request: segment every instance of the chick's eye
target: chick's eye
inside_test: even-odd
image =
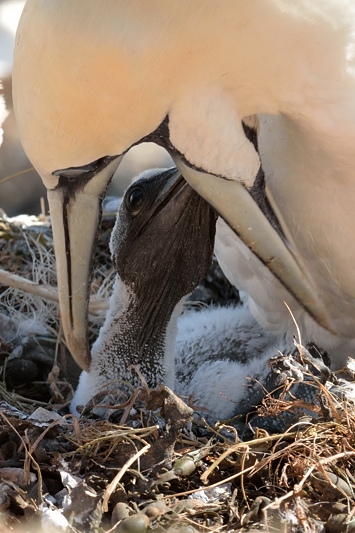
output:
[[[144,192],[142,188],[140,187],[135,187],[130,191],[129,191],[126,199],[127,207],[131,210],[136,210],[142,205],[144,198]]]

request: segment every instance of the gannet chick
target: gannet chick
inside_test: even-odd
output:
[[[137,365],[151,388],[161,383],[173,388],[175,379],[174,356],[177,318],[181,313],[184,297],[192,291],[204,277],[212,262],[216,217],[214,210],[188,185],[176,168],[164,171],[145,173],[128,188],[120,207],[111,239],[111,251],[117,276],[106,320],[91,351],[91,364],[88,372],[83,371],[72,405],[85,404],[104,386],[110,388],[109,382],[114,382],[115,388],[120,388],[123,380],[137,386],[140,382],[138,376],[131,372],[131,365]]]
[[[275,337],[263,331],[245,307],[216,308],[186,312],[179,318],[185,298],[205,276],[211,264],[216,218],[212,208],[188,186],[175,168],[162,172],[151,171],[136,180],[124,195],[111,238],[111,251],[117,276],[106,320],[92,349],[90,370],[83,371],[71,407],[74,413],[77,405],[85,405],[97,392],[111,391],[111,400],[115,403],[123,401],[122,391],[128,392],[124,382],[128,382],[135,386],[141,384],[137,373],[131,370],[131,364],[137,366],[151,388],[163,383],[182,395],[193,395],[198,406],[206,409],[205,415],[212,420],[227,418],[238,412],[246,412],[246,393],[247,377],[261,377],[270,371],[264,363],[280,349],[286,348],[285,340],[279,339],[276,349]],[[107,396],[103,403],[108,404]]]

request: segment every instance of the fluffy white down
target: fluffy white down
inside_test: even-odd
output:
[[[245,306],[217,307],[203,309],[199,311],[191,310],[177,318],[180,308],[174,312],[167,331],[165,359],[161,363],[168,366],[167,358],[174,358],[170,365],[175,368],[175,392],[186,398],[191,396],[196,407],[210,421],[227,419],[239,413],[238,404],[246,398],[247,392],[246,388],[252,377],[262,382],[270,370],[267,363],[270,357],[277,355],[279,351],[288,352],[294,348],[292,343],[264,332]],[[71,407],[74,414],[78,405],[85,405],[97,392],[108,391],[103,404],[116,403],[115,394],[118,379],[126,373],[126,369],[120,369],[121,361],[111,354],[108,349],[110,330],[114,317],[110,311],[100,334],[93,347],[92,354],[93,359],[89,372],[83,371]],[[95,412],[101,416],[108,417],[112,411],[105,408],[95,408]],[[117,304],[112,294],[110,310]],[[171,322],[177,320],[177,335]],[[120,282],[116,286],[116,297],[119,292]],[[167,375],[166,385],[170,385],[170,376]],[[171,349],[176,340],[175,354]]]
[[[184,396],[192,395],[196,406],[205,410],[205,416],[212,421],[229,418],[238,413],[238,405],[246,396],[246,388],[252,377],[262,381],[270,371],[267,362],[273,355],[295,349],[292,343],[283,338],[278,338],[263,331],[248,310],[247,306],[205,309],[199,312],[191,311],[181,316],[178,322],[178,332],[175,357],[177,377],[175,391]]]
[[[83,371],[80,376],[79,382],[70,407],[72,412],[77,414],[76,407],[80,405],[84,406],[96,395],[106,389],[114,388],[119,374],[116,369],[119,368],[120,361],[116,361],[114,352],[115,346],[114,340],[115,330],[115,318],[121,316],[125,316],[130,302],[133,297],[133,295],[117,275],[110,300],[109,308],[104,323],[100,329],[99,334],[92,347],[91,352],[91,362],[89,371]],[[106,416],[105,411],[101,411],[102,416]],[[107,404],[110,399],[106,399]],[[116,403],[113,397],[113,403]]]

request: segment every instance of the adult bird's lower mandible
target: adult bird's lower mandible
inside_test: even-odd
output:
[[[139,0],[88,0],[83,3],[71,0],[27,0],[18,30],[13,73],[15,111],[24,148],[48,189],[58,268],[58,279],[63,325],[71,352],[83,369],[88,367],[88,348],[86,344],[86,314],[92,252],[100,216],[100,203],[109,182],[124,153],[132,146],[147,139],[159,143],[170,152],[186,179],[211,202],[229,226],[220,221],[217,230],[216,253],[229,280],[249,294],[249,307],[263,327],[284,334],[293,322],[283,302],[288,302],[304,337],[314,340],[330,351],[334,364],[339,366],[355,345],[355,246],[353,242],[355,180],[353,176],[355,131],[354,0],[300,0],[296,5],[284,0],[245,3],[228,0],[173,0],[166,2]]]

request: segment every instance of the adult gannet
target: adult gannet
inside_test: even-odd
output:
[[[90,360],[86,337],[86,315],[92,252],[100,216],[101,199],[114,172],[128,148],[144,140],[152,140],[165,146],[190,184],[213,205],[227,223],[218,224],[216,250],[221,266],[235,285],[247,292],[251,311],[263,326],[281,334],[288,330],[293,321],[283,302],[289,305],[305,339],[312,339],[327,350],[338,367],[355,347],[355,246],[353,242],[355,183],[354,175],[355,161],[355,55],[354,0],[265,0],[261,2],[236,2],[232,0],[171,0],[167,3],[154,0],[88,0],[84,3],[71,0],[27,0],[17,33],[13,74],[15,111],[24,148],[47,186],[55,241],[63,328],[72,353],[82,368],[88,368]],[[249,140],[247,133],[258,138],[259,148]]]
[[[76,413],[76,406],[84,405],[100,392],[106,394],[102,402],[107,408],[97,407],[100,414],[109,415],[108,403],[121,403],[127,399],[127,383],[137,386],[141,384],[141,379],[131,366],[136,365],[151,388],[163,383],[178,393],[187,396],[193,395],[198,406],[206,409],[206,416],[212,420],[229,418],[237,414],[244,414],[252,408],[248,400],[247,377],[257,378],[264,383],[271,370],[265,362],[281,348],[293,350],[285,341],[264,332],[245,306],[186,311],[180,318],[185,299],[206,275],[212,261],[216,217],[213,210],[185,181],[177,169],[173,168],[162,172],[157,170],[147,171],[130,186],[123,197],[111,237],[110,247],[117,276],[110,302],[110,308],[98,337],[92,348],[90,369],[83,371],[71,405],[71,410]],[[263,386],[257,386],[260,400],[264,392]]]

